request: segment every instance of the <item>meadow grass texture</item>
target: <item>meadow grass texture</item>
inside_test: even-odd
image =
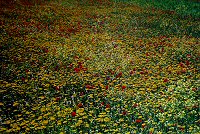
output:
[[[200,61],[199,32],[200,27],[199,16],[199,12],[194,9],[195,11],[178,9],[176,5],[171,1],[166,1],[161,4],[157,0],[153,2],[143,1],[127,1],[123,0],[119,1],[99,0],[80,0],[72,1],[68,0],[46,1],[38,1],[19,0],[15,1],[11,1],[11,4],[2,4],[0,22],[1,73],[0,78],[0,133],[57,133],[64,134],[99,133],[144,134],[174,134],[179,133],[196,134],[200,131],[199,126],[199,91],[200,83],[199,79],[200,75],[199,70]],[[198,2],[191,2],[181,1],[183,6],[185,2],[200,7]],[[164,5],[170,3],[171,7]],[[189,4],[185,4],[187,8]]]

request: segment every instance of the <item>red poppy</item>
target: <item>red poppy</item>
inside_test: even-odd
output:
[[[77,74],[78,73],[80,72],[80,68],[74,68],[74,70]]]
[[[169,81],[166,77],[163,81],[164,82],[168,82]]]
[[[88,58],[87,56],[85,60],[90,60],[89,56]]]
[[[73,64],[72,63],[67,67],[72,68],[73,66]]]
[[[59,101],[61,98],[60,97],[56,97],[56,101]]]
[[[163,113],[164,111],[164,109],[160,109],[160,112]]]
[[[136,119],[136,123],[141,123],[143,121],[140,119]]]
[[[187,54],[187,58],[191,58],[192,57],[191,54]]]
[[[61,87],[57,86],[54,88],[58,91],[61,89],[59,88]]]
[[[138,104],[136,102],[133,106],[134,108],[138,107]]]
[[[25,78],[23,77],[20,79],[23,81],[25,81]]]
[[[83,68],[82,62],[78,62],[79,68]]]
[[[106,108],[110,108],[110,104],[106,104]]]
[[[24,71],[27,73],[30,71],[27,69]]]
[[[185,67],[184,63],[180,62],[179,65],[181,67]]]
[[[110,80],[110,79],[109,75],[107,78],[106,76],[106,80]]]
[[[142,124],[142,127],[143,129],[146,125],[147,124]]]
[[[43,51],[44,53],[48,53],[49,52],[48,48],[45,48],[44,46]]]
[[[192,91],[197,91],[197,89],[196,88],[192,88]]]
[[[80,108],[84,107],[83,106],[82,102],[81,104],[80,102],[77,106]]]
[[[103,106],[105,103],[103,102],[99,105]]]
[[[107,86],[106,84],[106,90],[110,89],[109,88],[108,84]]]
[[[186,61],[186,65],[189,66],[190,64],[190,63],[187,59]]]
[[[123,91],[126,87],[124,84],[122,87]]]
[[[186,73],[186,69],[183,68],[181,71],[181,73]]]
[[[124,111],[123,110],[122,115],[126,115],[127,113],[128,112]]]
[[[145,72],[144,71],[140,71],[140,74],[145,74]]]
[[[80,96],[83,96],[84,94],[84,92],[82,92],[81,91]]]
[[[88,85],[84,86],[88,89],[94,89],[94,86]]]
[[[134,72],[132,69],[130,72],[130,74],[131,76]]]
[[[78,56],[74,56],[74,59],[78,59],[79,57]]]
[[[74,117],[76,116],[76,112],[73,111],[71,114],[73,118]]]
[[[117,78],[122,76],[122,72],[121,72],[119,73],[118,73],[116,77],[117,77]]]
[[[106,98],[107,95],[105,91],[103,94]]]
[[[179,129],[183,132],[185,130],[184,127],[179,127]]]

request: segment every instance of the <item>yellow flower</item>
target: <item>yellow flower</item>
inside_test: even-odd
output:
[[[6,124],[10,124],[11,122],[12,121],[8,120],[4,123]]]
[[[44,99],[46,98],[43,96],[38,97],[43,100]]]
[[[111,119],[109,117],[105,117],[104,120],[104,122],[110,122]]]
[[[144,117],[141,116],[137,117],[142,119]]]
[[[39,116],[37,120],[40,120],[44,117],[41,116]]]
[[[150,131],[152,134],[154,132],[154,128],[150,128],[149,132]]]
[[[88,116],[84,116],[81,118],[86,119],[88,118]]]
[[[26,131],[30,131],[30,128],[26,128]]]
[[[99,118],[105,117],[105,115],[100,115],[102,114],[98,115]]]
[[[106,108],[105,110],[106,112],[110,112],[110,108]]]
[[[91,98],[94,98],[93,95],[94,94],[87,95]]]
[[[106,130],[108,129],[104,130],[105,133],[110,131],[111,130]]]
[[[43,126],[44,125],[47,125],[48,124],[48,120],[46,120],[42,121]]]
[[[113,126],[118,126],[118,124],[116,123],[114,123]]]
[[[14,107],[19,105],[19,103],[15,102],[13,104]]]
[[[84,122],[82,120],[78,120],[78,121],[75,126],[79,126]]]
[[[59,134],[66,134],[64,132],[60,132]]]
[[[125,119],[121,118],[120,117],[119,122],[123,122],[124,120]]]
[[[77,111],[77,113],[83,113],[84,112],[84,108],[79,108]]]
[[[128,105],[125,105],[126,110],[128,107]]]
[[[58,126],[62,124],[60,120],[58,120],[57,123]]]
[[[96,120],[99,122],[103,122],[103,118],[97,118]]]
[[[102,127],[106,127],[106,125],[104,124],[99,125]]]
[[[55,120],[55,117],[51,116],[50,119],[51,121]]]
[[[87,124],[89,123],[85,124],[85,127],[89,128],[89,124]]]
[[[45,106],[44,108],[43,106],[40,110],[41,112],[45,112],[46,110]]]

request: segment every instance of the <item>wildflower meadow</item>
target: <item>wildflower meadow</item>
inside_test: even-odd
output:
[[[200,3],[194,0],[166,1],[160,2],[156,0],[152,2],[145,0],[27,0],[4,0],[0,4],[0,58],[1,62],[0,87],[0,134],[13,133],[62,134],[199,134],[200,130],[199,106],[200,82],[200,20]]]

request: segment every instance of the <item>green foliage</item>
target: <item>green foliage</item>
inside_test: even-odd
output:
[[[154,1],[148,0],[115,0],[115,2],[122,2],[135,3],[135,4],[149,8],[149,7],[153,8],[158,9],[169,11],[174,11],[183,17],[186,16],[191,16],[195,18],[200,18],[200,13],[199,8],[200,10],[200,4],[199,2],[184,0],[178,0],[180,1],[174,0],[152,0]]]

